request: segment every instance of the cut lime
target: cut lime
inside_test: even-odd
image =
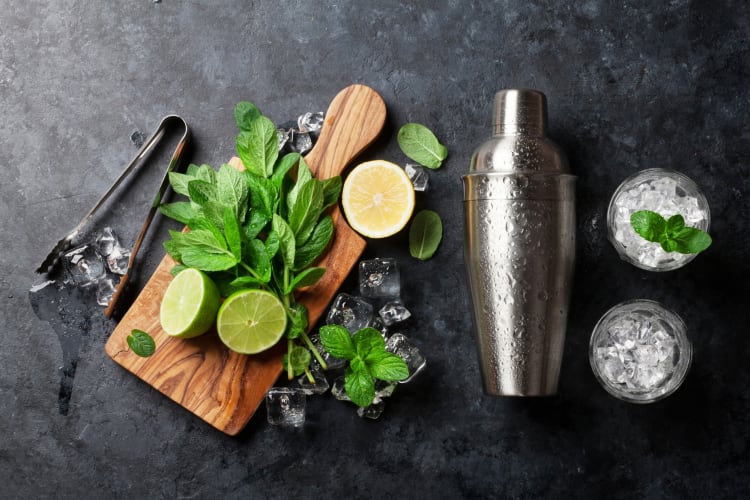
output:
[[[265,350],[276,344],[284,334],[287,322],[287,317],[284,306],[280,300],[273,294],[262,290],[250,289],[236,292],[228,297],[219,309],[217,320],[217,330],[220,338],[229,349],[242,354],[254,354]]]
[[[190,268],[182,271],[171,281],[165,292],[160,309],[160,321],[164,332],[174,337],[187,338],[195,337],[204,333],[214,324],[220,303],[220,293],[214,282],[204,273],[195,269]]]

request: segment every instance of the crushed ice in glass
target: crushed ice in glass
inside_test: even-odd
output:
[[[628,392],[647,392],[659,387],[669,380],[675,369],[678,358],[678,345],[676,339],[666,331],[659,321],[634,316],[624,317],[610,324],[605,335],[596,348],[596,361],[600,374],[613,386],[620,386]]]
[[[399,382],[406,383],[413,379],[426,365],[426,360],[416,346],[404,335],[400,333],[394,333],[386,342],[386,351],[393,353],[402,358],[407,364],[409,371],[409,377],[406,379]]]
[[[340,293],[335,298],[329,310],[326,320],[327,324],[335,324],[343,326],[352,334],[369,325],[372,319],[374,310],[372,304],[363,298],[344,293]]]
[[[658,268],[665,264],[676,265],[693,258],[694,254],[684,254],[664,251],[659,243],[648,241],[636,233],[632,226],[630,219],[632,213],[639,210],[648,210],[656,212],[666,218],[676,214],[682,214],[687,227],[703,227],[709,215],[699,205],[698,199],[685,193],[673,177],[658,177],[643,182],[632,188],[619,193],[614,203],[616,208],[614,215],[614,237],[622,246],[627,254],[649,268]]]
[[[365,297],[372,298],[392,298],[397,299],[400,295],[400,273],[398,264],[395,258],[376,258],[374,259],[361,261],[359,265],[359,284],[360,294]]]
[[[361,418],[366,418],[375,420],[379,418],[382,414],[385,406],[385,401],[379,400],[366,407],[359,407],[357,410],[357,415]]]
[[[414,187],[415,191],[419,191],[423,192],[428,190],[429,174],[426,168],[420,165],[407,163],[404,168],[407,175],[410,179]]]
[[[411,317],[410,311],[404,306],[400,300],[395,301],[388,301],[378,312],[385,326],[389,326],[399,322],[402,322]]]
[[[267,391],[265,398],[268,422],[273,425],[278,425],[296,427],[302,426],[305,422],[306,400],[306,395],[302,389],[285,387],[273,387]]]
[[[329,388],[329,383],[325,376],[318,368],[315,368],[310,371],[316,383],[311,383],[306,374],[304,374],[296,380],[297,382],[303,392],[308,395],[324,394]]]

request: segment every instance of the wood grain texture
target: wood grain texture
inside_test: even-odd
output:
[[[159,309],[164,292],[172,278],[170,270],[176,263],[167,254],[114,330],[105,347],[106,353],[117,363],[168,397],[221,431],[234,436],[243,429],[263,400],[265,393],[277,380],[282,370],[281,361],[285,348],[284,342],[263,353],[250,356],[234,353],[225,347],[214,330],[194,339],[175,339],[164,333],[159,322]],[[376,139],[385,124],[386,109],[382,98],[371,88],[361,85],[351,85],[337,94],[326,113],[325,122],[316,146],[304,159],[319,179],[341,174],[348,164]],[[316,265],[326,267],[326,272],[319,282],[297,294],[297,300],[308,308],[311,326],[316,323],[364,250],[365,241],[349,227],[336,206],[332,212],[335,229],[334,238],[329,248]],[[158,347],[152,357],[140,358],[128,348],[126,338],[134,328],[150,332]],[[229,163],[241,169],[239,159],[234,157]]]

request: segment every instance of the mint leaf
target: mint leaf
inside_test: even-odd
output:
[[[682,229],[671,234],[666,240],[662,242],[662,248],[666,251],[673,251],[678,253],[687,254],[699,253],[707,249],[712,243],[712,239],[709,234],[697,228],[683,227]]]
[[[223,206],[232,208],[234,215],[238,218],[240,222],[244,221],[247,209],[247,205],[249,189],[243,175],[236,168],[224,163],[217,173],[216,178],[216,198],[219,204]]]
[[[325,268],[317,267],[311,267],[301,272],[292,279],[286,292],[288,294],[299,288],[313,285],[322,277],[325,272]]]
[[[179,201],[160,205],[159,210],[162,214],[183,224],[187,225],[190,220],[198,216],[199,210],[190,202]]]
[[[368,366],[372,375],[376,378],[386,381],[399,381],[408,378],[409,374],[408,367],[404,360],[394,354],[384,351],[372,359],[368,358]]]
[[[240,229],[236,214],[234,212],[230,207],[225,207],[223,220],[224,224],[224,231],[229,249],[238,263],[242,258],[242,245]]]
[[[286,336],[289,339],[295,339],[306,332],[308,327],[309,322],[308,311],[302,304],[294,304],[290,306],[289,311],[290,321],[288,322]]]
[[[429,210],[420,210],[414,217],[411,223],[409,231],[409,247],[411,256],[421,260],[426,260],[432,257],[436,251],[442,239],[443,228],[441,218],[436,212]]]
[[[226,242],[218,239],[212,232],[198,229],[187,233],[175,232],[171,233],[172,239],[177,246],[181,262],[186,265],[204,271],[222,271],[232,268],[237,264],[237,260],[227,247]]]
[[[372,376],[365,370],[357,371],[347,368],[345,375],[345,390],[351,401],[361,407],[366,407],[373,403],[375,393],[374,380]]]
[[[631,224],[636,233],[648,241],[655,242],[660,242],[665,233],[666,227],[666,221],[662,216],[655,212],[647,210],[632,212],[630,219]]]
[[[150,357],[155,351],[155,342],[151,336],[147,332],[136,329],[132,329],[131,334],[126,337],[126,341],[131,350],[137,355],[143,357]]]
[[[302,246],[296,248],[295,259],[293,269],[296,271],[305,268],[317,259],[327,247],[333,235],[334,227],[331,216],[326,214],[318,222],[310,236]]]
[[[237,152],[243,164],[248,171],[261,177],[270,177],[273,171],[273,167],[278,156],[278,146],[277,129],[271,120],[261,114],[251,121],[247,130],[241,131],[236,140]]]
[[[447,148],[438,141],[433,132],[421,124],[415,123],[408,123],[401,127],[397,135],[397,141],[401,149],[406,156],[424,166],[432,169],[436,169],[440,167],[443,160],[448,156]]]
[[[290,371],[290,367],[294,376],[298,376],[305,372],[309,365],[311,360],[311,353],[305,348],[300,346],[296,346],[289,352],[283,355],[282,363],[286,371]]]
[[[174,192],[185,196],[189,196],[188,187],[188,183],[196,178],[194,177],[196,176],[185,173],[185,174],[173,171],[170,171],[168,175],[170,185]],[[193,164],[191,167],[195,167]]]
[[[325,325],[320,328],[319,333],[321,342],[324,348],[334,357],[342,359],[353,359],[356,355],[354,343],[350,334],[347,329],[339,325]]]
[[[235,106],[234,113],[235,121],[239,130],[248,131],[252,128],[252,122],[260,116],[261,116],[261,112],[256,106],[249,102],[245,101],[241,101]]]
[[[296,245],[294,235],[288,223],[280,216],[276,214],[273,214],[272,223],[272,229],[277,233],[280,244],[279,250],[285,265],[290,268],[294,268],[295,253]]]
[[[323,209],[327,208],[337,203],[342,190],[342,179],[340,176],[336,176],[322,181],[323,194],[324,198],[323,205]]]
[[[366,327],[356,332],[352,337],[357,355],[363,359],[366,359],[373,350],[384,350],[385,346],[385,342],[381,333],[377,329],[370,327]]]
[[[289,225],[295,236],[295,240],[298,245],[304,244],[310,236],[314,229],[323,210],[324,195],[321,183],[314,179],[310,179],[299,190],[293,202],[289,208]]]

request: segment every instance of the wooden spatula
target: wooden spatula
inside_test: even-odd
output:
[[[113,360],[162,393],[218,429],[230,435],[237,434],[247,423],[263,400],[265,393],[276,381],[282,370],[281,361],[285,348],[283,342],[266,352],[251,356],[241,355],[228,350],[213,331],[194,339],[183,340],[173,338],[163,332],[159,322],[159,308],[165,290],[171,280],[170,270],[176,262],[166,255],[111,335],[105,347],[107,353]],[[315,175],[323,179],[340,174],[352,160],[377,138],[385,123],[386,109],[382,98],[371,88],[361,85],[353,85],[344,89],[335,97],[327,111],[325,121],[317,144],[305,159]],[[329,249],[317,264],[327,269],[322,279],[296,298],[308,308],[311,326],[315,324],[364,250],[365,241],[352,231],[337,208],[332,213],[335,228],[334,239]],[[156,341],[157,351],[149,358],[138,357],[128,348],[126,338],[134,328],[148,331]],[[233,158],[229,163],[240,167],[239,159]]]

